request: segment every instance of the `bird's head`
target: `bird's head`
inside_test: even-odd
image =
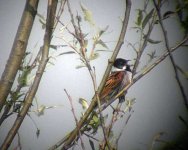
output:
[[[117,58],[114,62],[113,66],[118,69],[122,70],[126,70],[127,66],[131,67],[128,65],[128,61],[131,61],[129,60],[123,59],[121,58]]]

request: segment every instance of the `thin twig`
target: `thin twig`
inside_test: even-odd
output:
[[[98,142],[100,142],[99,139],[97,139],[94,137],[84,132],[83,134],[92,139]]]
[[[120,138],[123,134],[123,130],[124,131],[126,126],[132,115],[132,113],[135,111],[131,111],[131,112],[128,117],[127,117],[124,125],[121,130],[121,131],[116,140],[116,144],[118,148],[118,143]]]
[[[92,77],[94,82],[93,82],[95,93],[97,100],[97,102],[99,110],[100,120],[101,124],[104,137],[105,143],[106,143],[109,150],[111,149],[110,145],[108,141],[108,138],[106,128],[104,123],[103,114],[101,109],[101,105],[99,95],[97,89],[96,76],[95,72],[95,68],[94,67],[94,72]],[[102,148],[105,149],[105,148],[106,147]]]
[[[155,12],[152,14],[154,14],[151,22],[149,25],[149,28],[147,34],[146,33],[144,41],[141,47],[141,39],[143,38],[142,33],[143,35],[143,31],[142,29],[140,43],[139,48],[139,49],[140,50],[136,51],[137,55],[136,60],[134,64],[132,72],[134,77],[134,75],[135,75],[140,62],[141,57],[147,45],[148,41],[149,38],[153,29],[155,22],[156,18],[155,16]]]
[[[66,89],[64,89],[65,92],[68,98],[71,105],[71,110],[73,114],[76,124],[76,126],[78,126],[78,122],[75,111],[73,105],[72,98],[68,93]],[[85,147],[82,139],[80,129],[79,132],[79,137],[81,142],[81,146],[83,150],[85,150]]]
[[[69,0],[67,2],[68,10],[70,14],[71,18],[71,21],[75,31],[76,38],[80,37],[79,36],[78,29],[75,23],[73,14],[70,8],[70,5]],[[80,40],[80,39],[79,38],[79,40]]]
[[[54,24],[54,28],[55,29],[56,29],[57,25],[62,14],[64,10],[65,5],[67,0],[61,0],[61,2],[59,10],[57,11],[56,22]],[[55,30],[53,30],[54,32]]]
[[[91,77],[95,93],[96,96],[99,109],[100,120],[102,129],[104,136],[106,142],[109,149],[110,149],[109,144],[107,138],[105,126],[103,120],[103,115],[101,111],[100,110],[101,104],[100,106],[100,101],[99,96],[97,90],[97,84],[96,82],[95,67],[93,71],[92,68],[88,59],[87,58],[85,45],[84,40],[85,42],[83,35],[80,23],[80,19],[79,21],[78,16],[77,14],[77,26],[75,23],[74,19],[73,15],[74,16],[71,10],[70,4],[68,1],[68,9],[71,16],[73,27],[76,29],[74,29],[76,33],[74,34],[77,35],[76,38],[78,40],[80,47],[80,57],[83,59],[86,66],[88,70]]]
[[[62,25],[64,26],[64,27],[68,32],[69,33],[74,37],[76,37],[76,36],[72,31],[71,33],[70,29],[68,29],[67,25],[68,27],[68,24],[66,25],[60,20],[56,17],[57,21]]]
[[[22,150],[21,140],[19,132],[17,133],[18,139],[18,145],[13,149],[15,150],[20,149],[18,150]]]
[[[119,111],[122,105],[120,104],[122,103],[118,103],[115,109],[114,110],[110,123],[108,127],[107,128],[107,135],[109,139],[110,135],[110,134],[114,124],[117,120],[117,117],[119,113]],[[105,148],[106,142],[105,140],[103,143],[104,147],[103,145],[104,148],[103,149]]]
[[[177,68],[175,62],[173,55],[172,56],[171,51],[170,49],[168,37],[167,32],[164,26],[162,19],[161,13],[161,9],[160,7],[162,6],[158,6],[155,0],[153,0],[154,5],[156,9],[159,20],[160,25],[162,29],[163,34],[165,42],[165,47],[166,45],[167,50],[169,53],[169,57],[173,67],[175,75],[175,77],[180,89],[184,102],[184,104],[188,110],[188,100],[186,95],[185,92],[184,88],[181,82],[179,77]]]

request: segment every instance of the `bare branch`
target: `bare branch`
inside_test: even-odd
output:
[[[116,145],[118,148],[118,143],[120,138],[123,134],[123,132],[126,126],[132,115],[132,113],[135,111],[131,111],[131,112],[127,118],[123,127],[122,128],[120,133],[116,140]]]
[[[14,41],[12,49],[10,54],[4,71],[1,78],[0,83],[0,113],[6,101],[6,99],[10,91],[14,81],[19,68],[21,64],[25,54],[27,44],[30,34],[36,14],[39,0],[29,0],[31,1],[27,1],[25,7],[24,11],[22,15],[21,21]]]
[[[68,0],[61,0],[61,2],[59,10],[57,12],[56,22],[54,24],[54,30],[56,28],[59,21],[60,17],[62,14],[64,10],[65,5],[67,1]]]
[[[144,41],[142,45],[142,47],[140,44],[139,49],[140,50],[136,51],[137,55],[136,60],[134,64],[132,72],[134,77],[135,73],[136,75],[136,71],[139,65],[140,61],[142,55],[144,50],[145,50],[146,46],[147,46],[148,40],[150,36],[154,26],[155,20],[156,19],[155,15],[153,16],[151,24],[150,23],[149,28],[147,34],[146,33]],[[142,39],[142,34],[144,33],[141,33],[141,37]],[[140,43],[141,45],[141,41],[140,39]],[[155,14],[155,12],[153,13],[154,14]]]
[[[159,20],[160,26],[161,26],[164,38],[166,47],[168,52],[169,52],[169,57],[173,67],[175,75],[175,77],[180,89],[184,102],[184,104],[188,110],[188,101],[187,97],[185,93],[185,91],[179,77],[177,68],[175,62],[173,55],[171,53],[169,43],[167,32],[165,29],[162,19],[161,13],[160,10],[161,12],[160,7],[162,6],[157,5],[156,1],[154,0],[153,0],[155,8],[156,8],[157,13]]]
[[[71,105],[71,110],[73,114],[76,124],[77,127],[78,123],[78,122],[75,112],[73,105],[72,98],[68,93],[65,88],[64,90],[68,98]],[[85,147],[82,139],[80,129],[79,132],[79,137],[81,141],[81,145],[83,150],[85,150]]]
[[[42,53],[41,61],[38,68],[34,81],[29,91],[27,96],[26,96],[24,105],[19,114],[18,114],[16,119],[5,140],[1,148],[3,150],[7,150],[10,145],[19,128],[29,109],[32,103],[34,97],[36,93],[41,79],[45,68],[48,61],[49,46],[50,46],[51,39],[54,23],[55,15],[57,4],[57,0],[48,0],[48,4],[47,19],[46,29],[44,39],[44,43]]]

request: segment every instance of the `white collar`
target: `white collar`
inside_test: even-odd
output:
[[[114,72],[125,71],[126,67],[125,65],[123,68],[124,69],[120,69],[113,66],[111,72]]]

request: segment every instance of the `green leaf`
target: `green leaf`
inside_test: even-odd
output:
[[[46,108],[46,106],[42,105],[37,109],[37,115],[39,116],[44,115],[44,112]]]
[[[87,109],[89,106],[86,100],[82,98],[79,98],[79,102],[82,106],[83,109]]]
[[[77,22],[81,22],[82,21],[82,17],[78,15],[77,14],[76,19],[79,21]]]
[[[108,118],[108,114],[107,113],[104,117],[103,115],[103,119],[104,125],[106,123]]]
[[[92,12],[88,9],[81,3],[80,4],[81,8],[84,15],[84,20],[88,22],[92,25],[94,26],[95,24],[93,19]]]
[[[183,70],[182,68],[176,65],[176,68],[182,73],[184,77],[188,80],[188,71]]]
[[[108,47],[101,39],[97,41],[97,45],[98,44],[107,49],[108,49]]]
[[[92,118],[95,123],[99,122],[99,117],[96,115],[94,115],[93,118]]]
[[[21,86],[25,87],[23,86],[27,86],[27,80],[29,73],[30,75],[31,70],[30,66],[26,66],[22,68],[22,72],[19,76],[18,78],[18,82]]]
[[[57,46],[55,45],[50,45],[49,47],[55,50],[57,50]]]
[[[40,18],[39,21],[41,23],[42,27],[42,29],[45,29],[46,25],[46,22],[43,22]]]
[[[38,13],[37,12],[37,16],[42,20],[45,21],[46,20],[44,16]]]
[[[153,51],[152,52],[147,54],[149,56],[150,60],[151,60],[157,57],[156,55],[156,51],[155,50]]]
[[[94,143],[90,138],[89,141],[90,145],[92,149],[93,150],[95,150]]]
[[[37,128],[36,134],[37,138],[39,137],[40,133],[40,129]]]
[[[147,41],[152,44],[157,44],[162,42],[163,41],[159,41],[153,40],[149,38],[148,37]]]
[[[99,118],[95,113],[89,123],[91,125],[95,123],[98,123],[99,122]]]
[[[114,52],[111,50],[104,50],[100,49],[102,50],[97,50],[95,51],[102,52]]]
[[[22,103],[17,104],[19,103],[17,103],[13,105],[13,112],[20,112],[20,109],[22,105]]]
[[[109,27],[109,26],[108,24],[105,28],[99,31],[99,37],[104,33],[106,32]]]
[[[179,116],[180,121],[188,128],[188,122],[181,116]]]
[[[83,44],[84,48],[87,48],[88,44],[88,40],[84,40],[84,46]]]
[[[138,9],[138,15],[136,23],[136,25],[140,26],[143,18],[142,10],[140,9]]]
[[[46,25],[46,20],[44,16],[38,13],[37,12],[37,16],[39,17],[39,22],[41,23],[42,27],[42,29],[45,29]]]
[[[59,54],[58,56],[69,54],[75,54],[75,52],[73,51],[67,51],[69,52],[64,52]]]
[[[96,52],[90,56],[89,60],[94,60],[98,58],[100,56],[98,52],[97,54]]]
[[[90,121],[88,125],[93,129],[93,133],[97,133],[96,132],[100,124],[100,120],[97,114],[95,113],[97,112],[92,112],[94,113],[91,120]]]
[[[163,19],[166,18],[170,17],[172,15],[176,13],[172,11],[168,11],[163,14]]]
[[[133,106],[134,103],[135,105],[136,99],[137,98],[133,98],[131,99],[127,99],[126,102],[126,106],[124,110],[124,112],[130,111],[128,112],[130,112]]]
[[[76,65],[76,69],[80,69],[81,68],[86,67],[86,66],[82,64],[77,66]]]
[[[144,29],[146,25],[151,18],[153,14],[154,10],[154,7],[146,16],[143,21],[142,24],[142,28]]]
[[[11,91],[10,94],[11,96],[11,100],[15,102],[15,101],[19,101],[17,100],[26,94],[24,93],[17,92],[15,91]]]
[[[61,47],[66,47],[68,45],[50,45],[50,49],[51,48],[55,50],[56,50]]]

